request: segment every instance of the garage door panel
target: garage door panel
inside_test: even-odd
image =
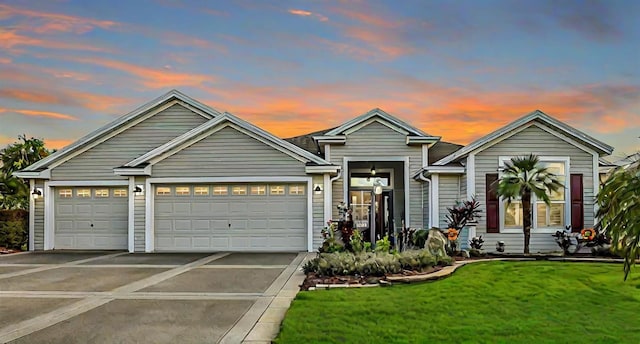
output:
[[[90,204],[76,204],[75,207],[74,211],[76,214],[85,215],[91,215],[92,213],[92,205]],[[85,202],[91,202],[91,200],[90,199],[86,199]]]
[[[112,224],[110,220],[96,220],[98,221],[94,221],[88,226],[91,227],[94,231],[97,230],[110,230],[108,229],[112,228]],[[93,226],[90,225],[92,224]]]
[[[281,250],[306,250],[306,235],[307,197],[303,195],[231,195],[212,194],[208,195],[174,196],[166,195],[155,196],[155,222],[156,250],[161,251],[196,250],[202,251],[227,250],[233,251],[244,250],[267,251]],[[246,185],[249,192],[251,184],[232,184],[241,186]],[[175,188],[175,185],[162,185],[162,187]],[[190,211],[186,211],[185,203],[190,205]],[[229,186],[227,190],[231,191],[233,187]]]
[[[70,204],[59,204],[61,205],[57,205],[57,210],[59,215],[69,215],[74,213],[74,206]]]

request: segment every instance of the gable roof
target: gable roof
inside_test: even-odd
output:
[[[560,132],[589,147],[601,155],[610,155],[613,151],[613,147],[606,144],[550,116],[539,110],[536,110],[483,137],[475,141],[455,152],[445,157],[434,163],[434,165],[445,165],[464,157],[471,152],[484,149],[492,146],[491,142],[511,133],[515,130],[532,122],[539,122],[548,126]]]
[[[226,123],[229,123],[247,131],[250,135],[262,142],[282,152],[308,164],[319,165],[332,165],[330,163],[312,153],[305,150],[291,143],[281,139],[256,126],[229,113],[226,112],[213,119],[166,143],[125,164],[123,167],[145,167],[153,160],[166,154],[172,152],[178,152],[183,144],[193,141],[199,141],[198,136],[205,133],[209,130]]]
[[[106,136],[110,133],[118,129],[125,127],[149,111],[162,105],[175,100],[180,101],[186,108],[199,114],[206,118],[211,119],[221,114],[220,112],[178,91],[174,89],[161,96],[145,104],[92,132],[71,144],[59,150],[45,158],[25,168],[20,172],[32,172],[41,171],[56,162],[83,148],[88,144],[98,139]]]
[[[431,137],[430,135],[417,128],[416,128],[378,108],[374,108],[366,113],[351,120],[350,120],[342,125],[329,131],[324,134],[326,136],[333,136],[342,135],[350,129],[355,127],[373,118],[378,117],[395,126],[408,132],[414,136]],[[433,137],[438,139],[441,137]]]

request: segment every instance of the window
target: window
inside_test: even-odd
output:
[[[60,189],[58,192],[60,198],[69,198],[73,197],[73,194],[71,189]]]
[[[285,186],[283,185],[270,185],[269,187],[270,191],[270,195],[284,195],[285,193]]]
[[[113,197],[127,197],[128,194],[127,189],[114,189],[113,192]]]
[[[190,195],[190,187],[186,186],[182,186],[180,187],[176,187],[175,190],[175,194],[178,195],[182,196],[186,196]]]
[[[171,191],[170,187],[157,187],[156,190],[156,195],[160,196],[171,195]]]
[[[232,194],[235,195],[247,195],[247,187],[245,186],[233,186],[232,189]]]
[[[266,186],[264,185],[259,185],[255,186],[251,186],[250,189],[250,194],[253,195],[266,195]]]
[[[371,176],[370,174],[352,173],[350,180],[350,187],[366,187],[381,186],[386,187],[390,185],[390,174],[383,174],[376,176]]]
[[[79,197],[84,198],[91,197],[91,190],[89,189],[77,189],[76,193],[77,197]]]
[[[304,195],[305,193],[304,189],[304,185],[290,185],[289,188],[289,194],[292,195]]]
[[[198,186],[194,187],[194,195],[202,196],[206,196],[209,195],[209,187],[207,186]]]
[[[551,231],[564,228],[565,224],[567,210],[566,192],[567,184],[567,172],[569,164],[569,158],[539,157],[540,161],[539,165],[546,167],[548,171],[556,176],[558,180],[565,187],[548,194],[550,199],[550,205],[532,195],[531,205],[532,217],[532,229],[537,230],[549,229]],[[515,199],[509,205],[504,199],[502,204],[503,214],[503,229],[510,230],[521,230],[523,225],[523,214],[522,203],[520,199]],[[511,159],[509,158],[501,158],[501,164]]]
[[[213,189],[213,194],[216,195],[228,195],[228,187],[226,186],[214,186]]]
[[[95,197],[98,198],[102,198],[109,197],[109,189],[95,189],[94,192]]]
[[[565,197],[565,188],[562,188],[549,194],[551,204],[547,205],[541,200],[536,200],[535,212],[537,212],[535,217],[536,221],[533,226],[536,228],[542,228],[546,227],[551,228],[560,228],[564,227],[565,221],[565,211],[564,211],[566,202]],[[566,187],[566,171],[564,162],[546,161],[542,161],[540,164],[548,169],[549,172],[555,174],[557,177],[558,181]]]

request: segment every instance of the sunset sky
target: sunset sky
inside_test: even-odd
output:
[[[428,1],[179,1],[175,0],[121,1],[10,1],[0,0],[0,147],[15,141],[20,133],[44,139],[49,148],[60,148],[173,88],[179,90],[221,111],[228,111],[279,136],[288,137],[328,128],[378,107],[446,141],[465,144],[537,108],[615,147],[614,157],[640,151],[640,1],[537,1]]]

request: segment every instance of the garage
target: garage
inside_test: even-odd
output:
[[[307,206],[306,183],[239,183],[234,184],[156,185],[154,189],[154,230],[156,251],[306,251],[307,247]]]
[[[128,215],[128,191],[126,187],[54,187],[55,199],[55,234],[54,249],[127,249]]]

